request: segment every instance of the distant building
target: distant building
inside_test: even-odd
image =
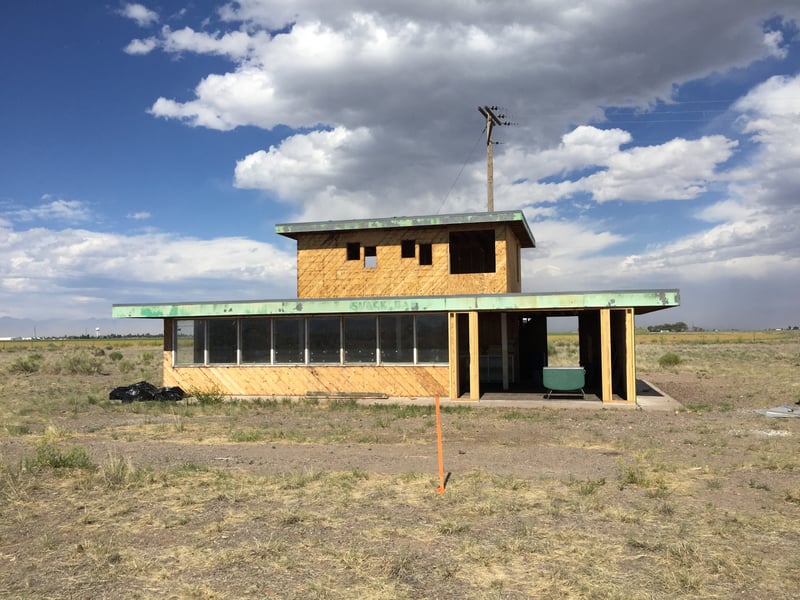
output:
[[[354,395],[374,393],[395,397],[444,397],[477,400],[488,390],[506,394],[543,393],[542,371],[548,364],[547,317],[577,316],[579,327],[579,365],[585,369],[585,391],[605,402],[635,402],[634,316],[679,305],[678,289],[555,293],[521,293],[521,250],[536,247],[534,238],[521,211],[479,213],[284,224],[276,225],[276,232],[297,241],[297,299],[280,300],[113,305],[112,316],[164,319],[164,385],[195,389],[217,389],[231,395],[257,396]]]

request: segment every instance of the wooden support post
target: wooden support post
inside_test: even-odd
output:
[[[627,308],[625,311],[625,351],[626,363],[626,399],[628,403],[636,403],[636,379],[635,356],[635,331],[634,308]]]
[[[448,313],[449,333],[449,396],[451,400],[455,400],[459,398],[460,393],[459,386],[459,369],[458,330],[458,314],[454,312]]]
[[[600,355],[601,353],[600,378],[601,398],[602,402],[611,402],[613,398],[612,385],[612,367],[611,344],[611,310],[603,307],[600,311]]]
[[[480,366],[479,343],[479,332],[478,319],[479,315],[477,311],[472,311],[468,313],[469,315],[469,339],[470,371],[470,400],[480,400]]]
[[[501,332],[501,345],[502,367],[502,378],[503,390],[506,391],[510,388],[509,375],[509,363],[508,340],[508,334],[507,313],[503,312],[500,316]]]

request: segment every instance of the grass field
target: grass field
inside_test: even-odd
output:
[[[151,340],[109,340],[0,342],[0,596],[10,598],[702,598],[795,598],[800,588],[800,448],[800,419],[767,419],[754,410],[800,402],[800,333],[787,331],[639,335],[637,347],[638,374],[675,397],[686,409],[667,413],[620,410],[503,409],[465,404],[443,412],[445,467],[450,475],[445,493],[440,495],[432,407],[266,399],[228,403],[211,394],[186,403],[120,403],[107,400],[111,388],[144,379],[160,384],[160,348]],[[553,360],[568,363],[577,355],[576,337],[565,333],[550,339]]]

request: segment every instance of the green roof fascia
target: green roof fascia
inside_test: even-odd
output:
[[[213,302],[204,303],[200,302],[153,304],[116,304],[112,306],[112,318],[180,318],[301,315],[377,313],[416,312],[509,311],[576,311],[586,309],[613,308],[634,308],[637,314],[673,307],[680,305],[680,292],[676,289],[662,290],[637,290],[553,293],[536,294],[532,293],[412,297],[379,297]]]
[[[434,227],[443,227],[455,225],[464,225],[508,223],[512,226],[523,247],[535,247],[535,240],[522,211],[501,211],[436,215],[380,218],[374,219],[329,221],[315,222],[275,224],[275,233],[294,239],[303,234],[385,229]]]

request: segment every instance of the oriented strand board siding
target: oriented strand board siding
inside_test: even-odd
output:
[[[513,238],[511,252],[516,256],[513,245],[518,243],[508,226],[495,227],[495,272],[451,275],[449,263],[449,231],[476,229],[456,226],[451,228],[430,228],[383,230],[302,235],[298,239],[297,296],[301,298],[386,296],[414,296],[486,293],[505,293],[509,291],[518,291],[519,287],[509,289],[507,237]],[[432,265],[419,265],[419,243],[432,243]],[[364,246],[376,246],[377,267],[373,269],[364,267]],[[416,241],[415,258],[401,258],[401,241],[405,239],[412,239]],[[351,242],[358,242],[361,246],[361,260],[346,261],[346,245]]]
[[[445,366],[325,366],[195,367],[171,368],[171,353],[164,353],[164,386],[179,386],[185,390],[220,390],[229,395],[265,396],[304,396],[308,392],[376,392],[395,397],[425,397],[437,395],[447,398],[449,385],[449,368]]]

